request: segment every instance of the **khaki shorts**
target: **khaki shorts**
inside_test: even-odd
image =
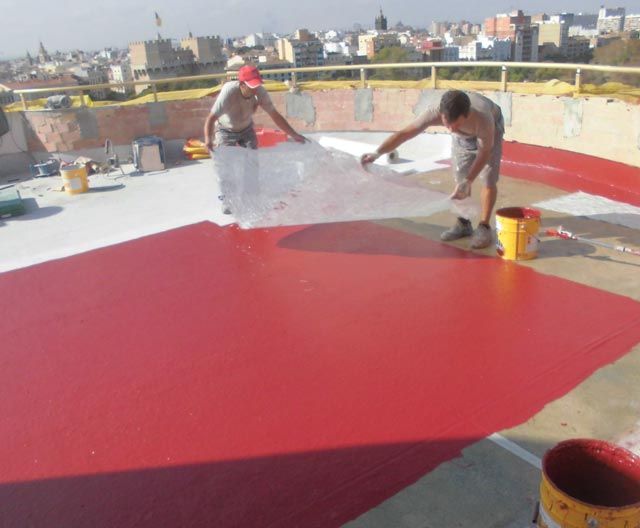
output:
[[[214,139],[214,143],[216,147],[223,146],[238,146],[253,149],[258,149],[258,144],[257,137],[253,125],[241,131],[236,132],[220,128],[216,129]]]

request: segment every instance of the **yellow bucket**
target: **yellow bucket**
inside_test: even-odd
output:
[[[497,238],[496,247],[498,255],[505,259],[512,260],[525,260],[537,257],[539,241],[537,236],[540,226],[540,212],[532,208],[520,207],[499,208],[496,212],[496,230]]]
[[[542,478],[540,488],[540,504],[536,526],[543,528],[640,528],[640,457],[621,447],[604,441],[587,439],[576,439],[559,443],[545,454],[542,465]]]
[[[89,188],[87,174],[87,170],[84,165],[74,164],[72,165],[68,165],[60,168],[60,172],[63,180],[65,190],[67,194],[77,194],[86,192]]]

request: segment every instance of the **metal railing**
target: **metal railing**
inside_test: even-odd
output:
[[[625,73],[640,75],[640,67],[611,66],[587,64],[556,63],[506,62],[480,61],[474,62],[465,61],[461,62],[420,62],[381,64],[345,65],[272,69],[262,70],[262,75],[267,76],[273,74],[289,74],[291,86],[295,88],[297,84],[297,73],[335,72],[340,71],[360,71],[360,87],[366,87],[368,70],[430,68],[431,87],[435,89],[438,85],[438,68],[469,68],[486,67],[499,69],[501,73],[500,85],[503,92],[508,90],[508,73],[510,68],[571,70],[575,72],[574,86],[576,93],[580,92],[582,82],[581,77],[583,72],[588,71],[621,74]],[[135,86],[151,86],[154,102],[158,101],[157,85],[207,80],[232,79],[237,76],[237,72],[226,72],[226,73],[137,81],[51,88],[27,89],[14,91],[21,99],[23,110],[28,110],[28,102],[25,95],[29,94],[62,92],[67,93],[80,92],[81,105],[86,107],[85,93],[96,90]]]

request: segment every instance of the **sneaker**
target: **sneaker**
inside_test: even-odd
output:
[[[493,239],[492,234],[492,230],[484,225],[480,224],[474,231],[472,237],[470,247],[473,249],[480,249],[485,248],[492,244]]]
[[[473,229],[470,222],[465,223],[460,220],[458,220],[455,225],[451,228],[441,233],[440,238],[443,241],[451,241],[470,236],[473,234]]]

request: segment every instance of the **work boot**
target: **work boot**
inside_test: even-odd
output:
[[[456,224],[451,228],[441,233],[440,237],[442,241],[451,241],[470,236],[473,234],[473,229],[470,221],[458,217]]]
[[[470,246],[473,249],[480,249],[488,247],[493,242],[492,232],[491,228],[484,224],[479,224],[473,233]]]

